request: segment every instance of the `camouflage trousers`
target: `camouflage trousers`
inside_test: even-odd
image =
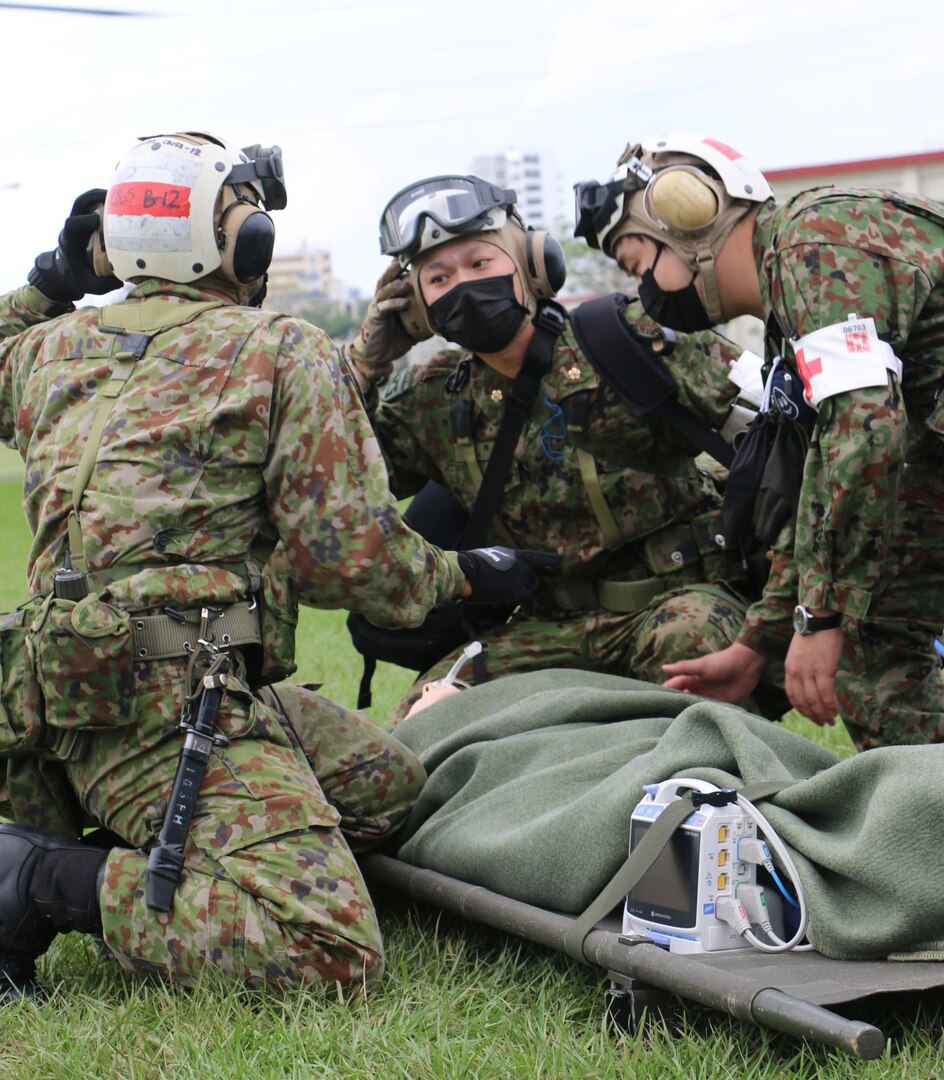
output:
[[[105,945],[123,967],[189,981],[209,965],[251,988],[281,989],[327,981],[358,983],[378,978],[384,969],[382,941],[372,902],[352,852],[379,842],[404,821],[425,778],[421,763],[402,744],[361,715],[344,709],[306,688],[285,683],[253,693],[238,681],[227,686],[217,726],[230,742],[212,751],[185,851],[185,864],[170,914],[149,910],[145,902],[147,856],[160,830],[181,747],[177,726],[186,682],[184,661],[135,665],[138,679],[137,720],[125,728],[91,733],[90,747],[80,761],[63,765],[21,758],[8,762],[7,793],[16,820],[67,832],[68,816],[56,815],[70,793],[79,799],[82,820],[111,829],[130,847],[114,847],[107,857],[100,896]]]
[[[893,536],[882,581],[872,594],[866,619],[843,621],[843,650],[836,678],[836,692],[843,721],[857,747],[862,750],[886,745],[938,743],[944,741],[944,682],[940,660],[932,645],[944,622],[944,494],[939,474],[923,467],[908,466],[900,493]]]
[[[746,603],[723,585],[685,586],[657,595],[649,605],[632,615],[605,611],[556,612],[544,617],[515,617],[508,623],[481,633],[485,651],[485,668],[490,678],[549,668],[574,668],[630,677],[660,684],[666,677],[661,665],[725,648],[736,640],[746,612]],[[771,663],[757,698],[744,706],[776,719],[790,707],[782,695],[783,679],[782,662]],[[424,683],[444,676],[461,652],[459,648],[422,674],[395,708],[394,719],[401,720],[421,694]],[[471,664],[459,676],[472,682]]]

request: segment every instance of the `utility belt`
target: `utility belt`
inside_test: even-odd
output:
[[[186,656],[195,651],[200,621],[200,608],[179,611],[165,607],[160,614],[133,616],[130,620],[135,660],[147,662]],[[212,622],[215,643],[222,647],[263,646],[263,634],[260,622],[260,607],[256,601],[243,601],[215,609],[221,612]]]
[[[591,579],[555,577],[537,586],[536,594],[559,611],[605,610],[625,614],[633,614],[644,609],[659,595],[684,585],[731,578],[733,560],[725,553],[720,510],[713,510],[689,522],[673,524],[654,533],[638,543],[637,559],[652,573],[645,578],[630,580],[603,578]]]
[[[178,610],[166,605],[153,613],[134,613],[103,599],[99,592],[75,599],[55,595],[35,598],[11,612],[0,616],[0,757],[26,755],[76,761],[84,748],[85,732],[127,726],[136,719],[137,693],[134,664],[190,656],[199,645],[201,608]],[[294,595],[291,583],[266,581],[252,600],[212,606],[212,640],[218,648],[237,647],[243,653],[249,685],[262,685],[294,671],[294,625],[298,607],[284,597]],[[278,609],[272,601],[278,593],[284,606]]]

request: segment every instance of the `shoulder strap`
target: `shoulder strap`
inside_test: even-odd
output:
[[[134,364],[142,358],[152,337],[162,331],[187,322],[209,308],[223,305],[223,300],[174,304],[152,296],[140,302],[125,302],[101,308],[99,319],[100,329],[118,335],[115,364],[110,377],[100,391],[101,399],[75,475],[72,494],[72,510],[67,524],[71,562],[75,570],[88,572],[79,514],[81,501],[92,474],[107,417],[134,370]]]
[[[580,304],[570,315],[578,344],[599,374],[637,419],[654,413],[727,468],[733,460],[734,450],[716,431],[677,400],[677,386],[670,372],[645,339],[628,324],[623,313],[630,300],[624,294],[615,293]]]
[[[505,410],[484,475],[461,540],[462,548],[474,548],[483,544],[500,497],[519,436],[543,377],[549,370],[552,352],[557,339],[563,331],[567,317],[562,307],[553,301],[540,301],[534,320],[535,331],[527,351],[522,368],[516,377],[506,400]]]
[[[595,925],[620,903],[653,864],[676,830],[694,810],[690,791],[673,802],[669,803],[648,829],[640,842],[589,906],[573,923],[564,936],[564,951],[575,960],[586,962],[583,952],[583,942]],[[739,789],[740,794],[752,802],[767,798],[792,785],[795,781],[769,781],[747,785]]]

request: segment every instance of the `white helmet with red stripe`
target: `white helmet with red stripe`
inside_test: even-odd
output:
[[[737,151],[714,139],[678,133],[655,136],[637,144],[628,144],[609,183],[590,182],[577,185],[577,224],[575,235],[585,237],[590,245],[612,255],[617,241],[624,235],[642,235],[670,247],[703,280],[706,304],[714,322],[722,318],[712,266],[731,229],[755,206],[774,197],[765,176]]]
[[[142,138],[118,163],[104,206],[104,246],[115,273],[124,280],[155,277],[183,283],[195,281],[217,271],[235,284],[246,284],[262,278],[271,259],[275,228],[270,217],[260,208],[282,209],[286,202],[280,150],[252,147],[249,153],[205,132],[185,132]]]

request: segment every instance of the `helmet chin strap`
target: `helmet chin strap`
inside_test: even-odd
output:
[[[708,244],[697,244],[694,259],[694,268],[701,282],[706,311],[713,324],[721,323],[723,319],[715,272],[715,258]]]

